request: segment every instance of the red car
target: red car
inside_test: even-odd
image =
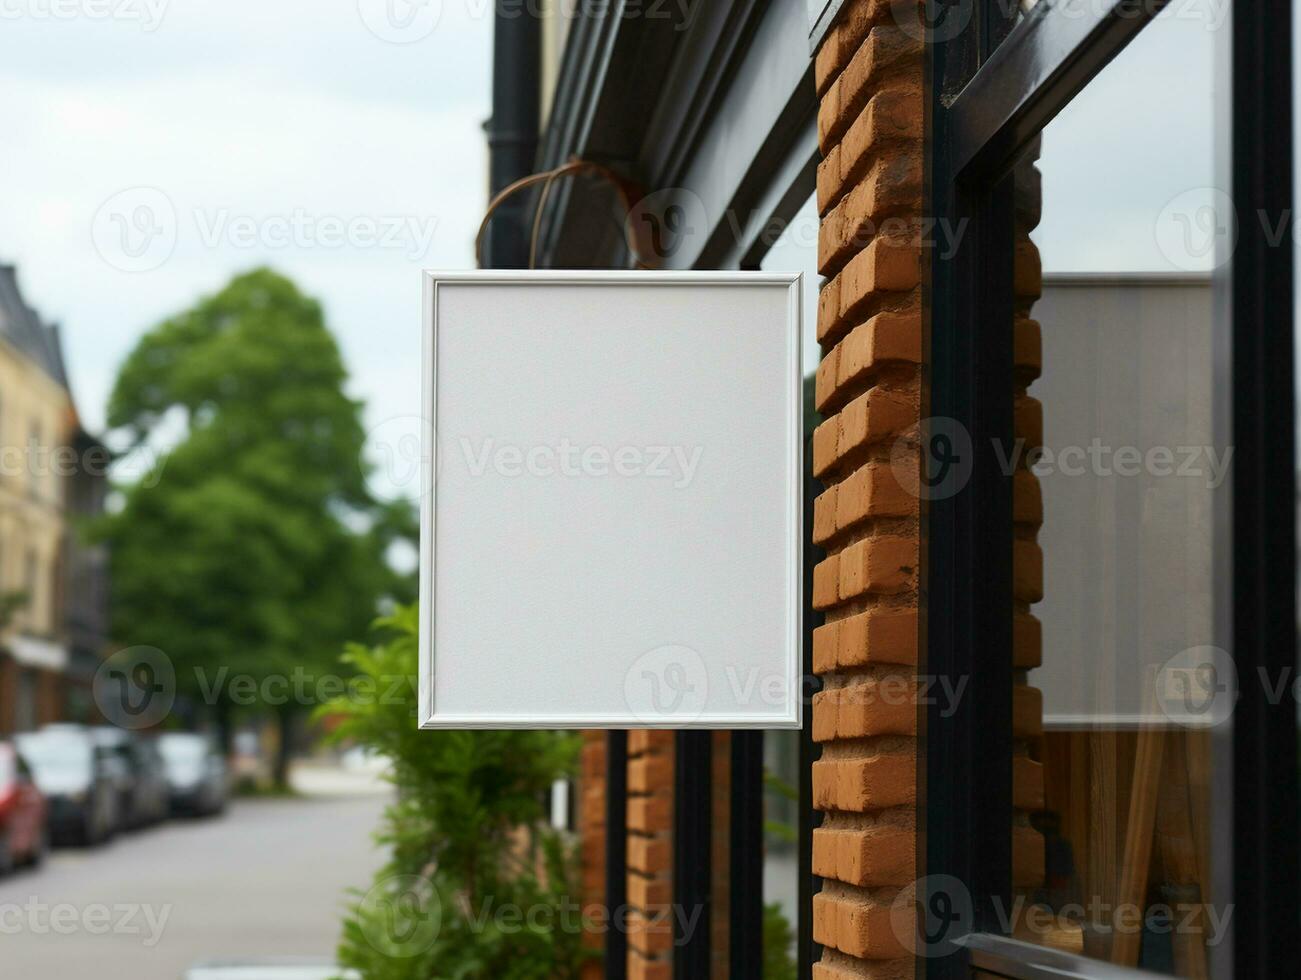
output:
[[[31,772],[12,744],[0,741],[0,874],[7,873],[20,863],[37,864],[43,859],[47,844],[46,822],[47,814],[47,801],[34,782]]]

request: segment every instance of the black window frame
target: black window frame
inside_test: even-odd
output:
[[[927,215],[967,224],[961,246],[949,258],[929,250],[925,280],[924,417],[953,419],[971,434],[972,471],[963,491],[923,507],[922,675],[968,685],[961,703],[920,708],[918,861],[922,872],[918,911],[953,902],[951,880],[960,882],[971,900],[966,936],[940,936],[947,954],[918,959],[918,973],[931,978],[968,977],[974,968],[1005,977],[1126,977],[1146,974],[1014,941],[1001,933],[997,901],[1011,894],[1012,511],[1010,478],[978,447],[1012,443],[1013,166],[1042,128],[1160,12],[1166,0],[1110,0],[1064,14],[1062,0],[1043,0],[1017,21],[1014,6],[994,0],[926,0],[927,48]],[[1233,910],[1229,941],[1212,973],[1253,979],[1289,975],[1301,957],[1301,932],[1278,918],[1297,914],[1298,846],[1297,708],[1291,689],[1271,704],[1263,684],[1244,681],[1297,668],[1293,247],[1269,242],[1262,221],[1242,221],[1235,254],[1220,271],[1219,292],[1228,300],[1224,383],[1231,384],[1232,501],[1223,519],[1231,540],[1231,581],[1225,593],[1232,651],[1241,685],[1231,728],[1216,760],[1218,773],[1231,772],[1233,789],[1217,815],[1231,830],[1214,838],[1232,862],[1224,881]],[[1238,215],[1291,215],[1293,193],[1291,0],[1236,0],[1228,22],[1229,132],[1223,143]],[[943,25],[965,24],[953,37]]]

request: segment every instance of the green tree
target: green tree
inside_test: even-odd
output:
[[[133,446],[171,444],[145,479],[123,490],[123,505],[103,525],[112,553],[113,627],[124,643],[157,647],[167,654],[176,670],[178,692],[213,706],[226,738],[235,705],[254,697],[280,717],[283,748],[275,776],[283,783],[293,718],[315,686],[296,681],[328,673],[341,643],[365,630],[383,596],[407,591],[383,561],[392,534],[406,527],[393,507],[380,508],[368,493],[360,460],[364,438],[359,403],[345,395],[346,370],[318,303],[277,273],[263,269],[238,276],[219,292],[146,332],[121,367],[108,409],[109,428],[127,433]],[[231,688],[236,677],[252,679],[257,684]]]
[[[389,850],[389,860],[344,919],[338,962],[371,980],[575,980],[585,958],[574,849],[564,835],[547,827],[543,802],[554,781],[574,774],[580,742],[572,733],[545,731],[420,731],[413,684],[392,684],[395,678],[413,678],[417,671],[418,628],[415,608],[403,607],[377,625],[384,632],[378,645],[349,644],[343,658],[356,671],[358,691],[378,692],[379,697],[345,696],[317,711],[337,721],[334,738],[357,743],[389,760],[399,799],[387,810],[377,840]],[[396,689],[405,697],[383,696]]]

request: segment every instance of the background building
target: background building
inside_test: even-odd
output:
[[[63,358],[58,327],[46,324],[22,299],[13,266],[0,266],[0,606],[4,610],[0,633],[0,733],[26,730],[67,717],[88,718],[91,712],[89,686],[106,641],[106,563],[102,549],[84,542],[84,522],[102,511],[106,494],[108,453],[80,425]]]

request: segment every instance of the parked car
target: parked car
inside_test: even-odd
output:
[[[112,755],[115,761],[113,769],[119,796],[119,809],[122,827],[137,828],[154,824],[166,818],[170,809],[169,790],[162,760],[154,740],[150,737],[111,726],[92,728],[92,735],[97,745]]]
[[[18,864],[38,865],[43,858],[47,847],[46,819],[48,806],[45,796],[36,785],[29,767],[10,742],[0,742],[0,874],[8,873]]]
[[[52,840],[92,845],[105,841],[117,831],[119,820],[116,768],[111,753],[97,746],[88,729],[77,726],[48,726],[39,732],[17,736],[16,743],[19,752],[31,768],[36,784],[48,800],[47,826]]]
[[[228,793],[228,773],[226,760],[214,742],[205,735],[193,733],[166,733],[159,736],[157,746],[163,761],[173,812],[206,815],[218,813],[225,809]]]

